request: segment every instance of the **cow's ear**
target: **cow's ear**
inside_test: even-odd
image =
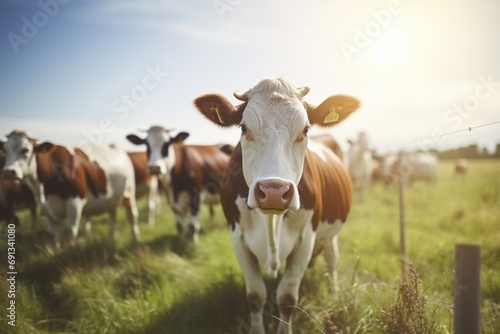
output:
[[[54,144],[53,144],[49,142],[44,142],[40,144],[39,144],[34,147],[34,153],[43,154],[49,153],[54,147]]]
[[[141,138],[136,135],[132,134],[128,135],[125,137],[132,143],[136,145],[140,145],[145,144],[146,140]]]
[[[189,137],[189,133],[185,132],[179,132],[175,137],[171,139],[171,142],[174,143],[182,144],[185,139]]]
[[[310,123],[325,127],[332,126],[338,124],[344,120],[360,106],[360,101],[353,97],[345,95],[336,95],[328,97],[324,102],[322,102],[319,106],[315,107],[305,102]]]
[[[4,143],[1,139],[0,141],[0,152],[3,151],[4,151]]]
[[[228,127],[240,124],[242,117],[242,113],[246,104],[246,102],[240,105],[236,106],[231,103],[223,96],[219,94],[207,94],[198,97],[194,100],[194,104],[198,111],[202,114],[209,120],[215,124],[224,127]]]

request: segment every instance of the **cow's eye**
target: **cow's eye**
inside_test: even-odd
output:
[[[247,134],[247,128],[245,124],[240,124],[240,127],[243,135]]]
[[[167,142],[162,145],[161,154],[164,157],[168,156],[169,146],[170,143]]]
[[[306,136],[307,136],[308,132],[309,132],[310,128],[309,126],[306,126],[303,131],[303,135]]]
[[[29,152],[29,149],[27,148],[23,148],[20,153],[24,156],[27,156]]]

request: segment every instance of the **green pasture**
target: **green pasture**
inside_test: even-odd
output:
[[[114,333],[125,334],[156,333],[248,333],[248,308],[246,304],[243,279],[233,253],[230,238],[220,207],[216,208],[215,218],[210,219],[207,207],[202,210],[202,231],[198,245],[187,243],[178,238],[173,217],[167,204],[163,201],[161,213],[154,228],[146,224],[146,201],[139,201],[142,242],[139,246],[132,246],[130,232],[123,210],[119,210],[119,223],[114,241],[108,240],[107,216],[94,217],[90,236],[80,239],[76,245],[59,250],[53,249],[41,218],[35,231],[30,231],[28,212],[20,212],[21,224],[16,230],[16,327],[8,325],[7,239],[6,228],[2,223],[0,246],[0,298],[1,314],[0,333]],[[299,306],[294,315],[295,333],[422,333],[453,333],[454,249],[456,243],[479,243],[482,247],[481,292],[482,296],[481,333],[500,334],[500,160],[472,160],[467,177],[462,179],[454,177],[452,161],[441,161],[437,184],[416,183],[405,189],[408,258],[411,263],[410,284],[402,285],[399,249],[399,218],[397,188],[373,183],[362,201],[356,200],[348,220],[340,235],[341,255],[339,269],[341,292],[329,295],[324,265],[322,258],[307,271],[301,287]],[[278,281],[267,279],[269,300],[266,304],[266,325],[272,334],[279,323],[277,307],[272,298]]]

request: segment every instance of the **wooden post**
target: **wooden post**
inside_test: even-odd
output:
[[[408,267],[406,251],[406,245],[405,216],[404,193],[404,177],[402,169],[402,156],[400,156],[399,166],[398,170],[399,178],[399,215],[400,221],[399,225],[400,231],[400,249],[401,263],[402,277],[405,282],[408,271]]]
[[[480,310],[480,264],[481,260],[480,253],[480,245],[468,244],[457,244],[455,247],[455,283],[454,292],[455,296],[454,315],[454,334],[479,334]]]

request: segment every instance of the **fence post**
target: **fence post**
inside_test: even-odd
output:
[[[400,244],[401,267],[402,273],[402,278],[405,282],[408,271],[408,267],[406,249],[406,229],[405,216],[404,193],[404,186],[405,178],[403,174],[402,167],[402,157],[400,154],[399,159],[398,173],[399,179],[398,191],[399,195],[399,214]]]
[[[454,315],[454,334],[479,334],[480,306],[480,264],[481,260],[480,253],[481,245],[469,244],[456,244],[455,249],[455,283],[454,292],[455,296]]]

